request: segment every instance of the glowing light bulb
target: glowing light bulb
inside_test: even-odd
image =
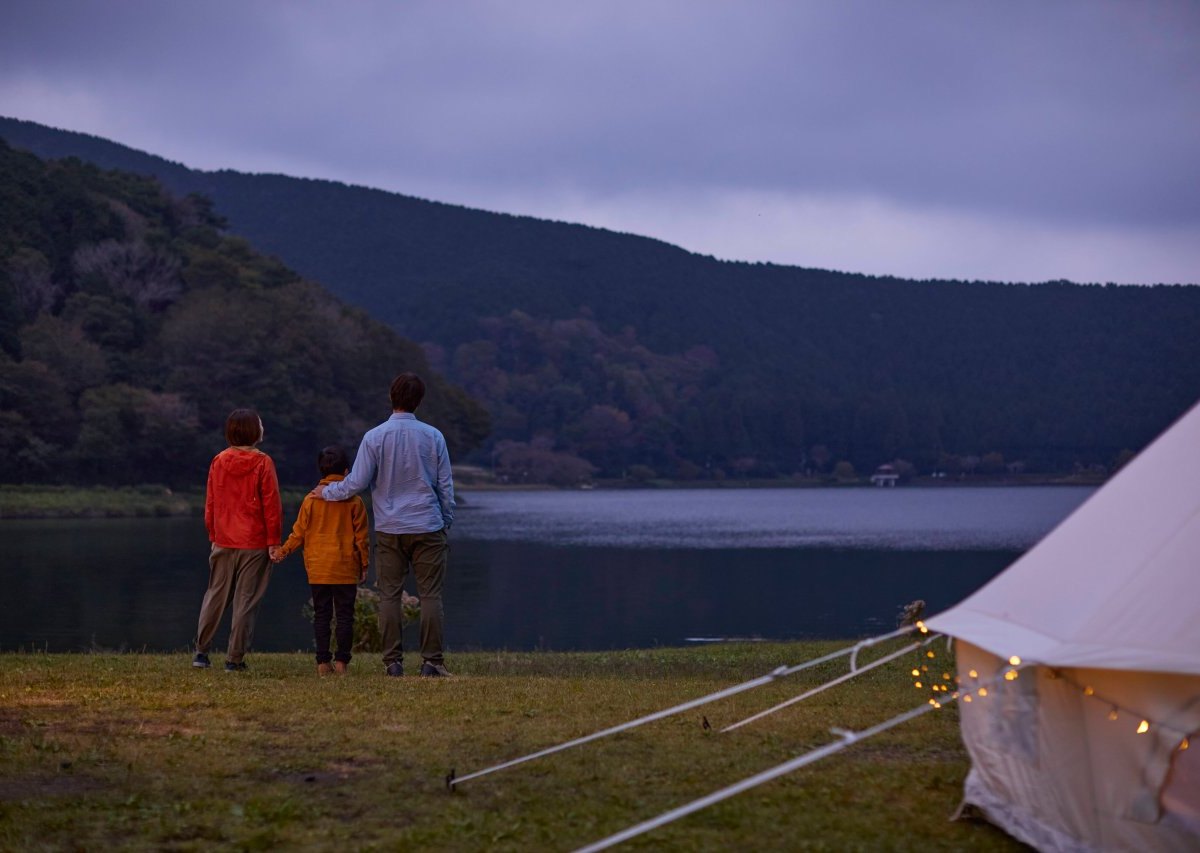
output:
[[[1013,670],[1006,671],[1004,676],[1006,680],[1011,681],[1018,679],[1018,671]]]
[[[973,679],[978,677],[978,674],[976,670],[972,669],[971,669],[968,674]]]
[[[1108,719],[1111,721],[1116,721],[1119,716],[1117,709],[1113,708],[1108,715]]]
[[[923,687],[922,682],[918,681],[915,682],[915,687],[919,689]]]
[[[1189,747],[1189,741],[1187,737],[1184,737],[1179,747],[1179,751],[1186,751]]]
[[[920,673],[921,672],[917,669],[912,669],[911,674],[915,677],[919,677]]]
[[[951,677],[949,673],[947,672],[943,672],[942,676],[943,680],[949,681]]]
[[[1090,686],[1084,687],[1083,694],[1086,696],[1090,696],[1094,695],[1094,689]]]
[[[972,698],[970,695],[967,695],[963,696],[963,701],[967,703],[968,703],[972,702]]]
[[[1144,734],[1149,730],[1150,726],[1148,720],[1142,720],[1138,726],[1137,731],[1138,734]]]
[[[928,658],[932,658],[936,657],[934,651],[930,650],[931,651],[927,651],[926,655]]]
[[[922,634],[928,633],[928,629],[922,621],[917,621],[915,624],[916,626]]]
[[[985,697],[989,694],[987,688],[980,688],[977,694],[981,697]]]
[[[1014,655],[1009,658],[1010,665],[1014,666],[1018,666],[1021,664],[1021,660],[1019,656]]]

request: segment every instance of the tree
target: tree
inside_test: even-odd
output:
[[[857,475],[854,467],[848,460],[841,460],[835,465],[833,473],[835,478],[841,482],[849,482],[857,479]]]

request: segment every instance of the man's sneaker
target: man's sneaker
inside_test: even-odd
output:
[[[386,675],[390,677],[400,677],[404,675],[402,662],[394,662],[386,665]]]
[[[248,670],[245,662],[240,662],[226,661],[224,665],[225,672],[240,672]]]
[[[207,654],[198,652],[196,653],[192,662],[192,666],[195,668],[208,668],[212,665]]]
[[[449,677],[452,675],[443,664],[437,664],[426,661],[422,665],[420,672],[420,676],[431,677]]]

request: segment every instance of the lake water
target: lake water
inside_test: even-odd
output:
[[[454,529],[445,596],[448,649],[598,649],[677,645],[703,638],[785,639],[860,636],[889,630],[901,605],[922,597],[932,613],[950,606],[1000,572],[1088,497],[1092,489],[1067,487],[824,489],[467,492]],[[0,650],[31,649],[70,651],[92,648],[166,650],[187,649],[207,580],[207,541],[201,519],[0,521],[6,549],[0,569],[7,607],[0,629]],[[255,647],[264,651],[311,649],[311,626],[300,614],[309,593],[299,556],[277,567],[260,614]],[[227,621],[218,634],[218,645],[227,637]],[[416,648],[414,632],[405,647]]]

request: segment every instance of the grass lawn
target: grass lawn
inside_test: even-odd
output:
[[[295,654],[251,654],[247,673],[229,674],[220,669],[192,670],[184,653],[104,655],[0,654],[0,849],[206,850],[210,849],[573,850],[831,741],[830,725],[861,730],[923,701],[908,674],[918,653],[739,730],[723,735],[718,729],[846,671],[846,659],[620,734],[464,783],[449,794],[443,780],[452,767],[460,776],[699,696],[839,648],[841,643],[727,645],[605,653],[473,653],[450,656],[454,679],[384,678],[377,655],[359,656],[345,677],[317,678],[311,657]],[[1023,847],[984,823],[950,822],[968,766],[952,704],[784,777],[631,841],[619,849],[688,850],[1017,850]]]

